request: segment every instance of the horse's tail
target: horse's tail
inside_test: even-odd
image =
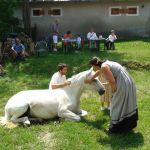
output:
[[[6,116],[1,116],[0,118],[0,122],[6,120],[5,117]]]
[[[0,117],[0,122],[9,121],[10,120],[10,116],[6,108],[5,109],[5,115]]]
[[[10,120],[10,115],[7,109],[6,108],[5,106],[5,115],[0,117],[0,124],[2,124]]]
[[[7,120],[5,116],[1,116],[3,117],[0,117],[0,126],[2,126],[6,128],[12,129],[17,127],[19,125],[17,124],[16,124],[8,120]]]
[[[8,121],[7,120],[5,116],[1,116],[0,119],[0,125],[4,126]]]

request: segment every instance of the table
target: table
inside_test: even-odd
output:
[[[100,45],[103,41],[103,44],[105,44],[105,40],[107,39],[104,38],[97,38],[99,39],[88,40],[88,42],[91,41],[92,42],[96,42],[96,46],[98,51],[100,51]]]
[[[71,52],[74,48],[75,46],[76,48],[76,39],[72,38],[73,39],[62,39],[62,48],[63,52],[67,52],[71,50]]]

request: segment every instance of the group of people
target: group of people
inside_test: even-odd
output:
[[[21,60],[25,60],[25,57],[30,55],[29,54],[27,51],[28,50],[27,46],[24,45],[27,44],[23,42],[21,38],[21,37],[18,36],[16,37],[9,42],[8,42],[9,40],[4,41],[1,47],[2,53],[1,60],[1,62],[3,58],[5,53],[12,59],[12,62],[17,62],[15,61],[19,59]]]
[[[79,33],[74,39],[70,30],[69,30],[62,36],[62,40],[64,45],[63,45],[66,50],[67,47],[71,47],[72,41],[75,42],[76,42],[77,49],[80,49],[82,45],[81,44],[81,37]],[[52,24],[52,30],[53,38],[52,36],[53,40],[53,51],[57,52],[58,45],[57,47],[58,42],[59,28],[59,24],[58,20],[54,20],[56,21]]]
[[[9,52],[12,58],[12,62],[15,62],[19,59],[24,61],[26,56],[28,56],[27,52],[25,51],[25,47],[21,42],[20,38],[16,37],[15,40],[15,41],[12,45],[10,49],[9,47]],[[0,63],[0,76],[2,76],[6,74],[6,73],[2,65]]]
[[[107,60],[108,61],[103,61],[101,60],[97,57],[93,57],[89,62],[89,63],[95,72],[93,76],[89,79],[85,81],[86,84],[90,84],[95,78],[99,76],[101,78],[102,76],[105,80],[101,80],[105,87],[106,92],[103,98],[104,101],[107,98],[108,102],[107,106],[110,111],[111,122],[107,130],[105,130],[109,133],[125,133],[130,131],[137,126],[138,116],[138,112],[136,95],[136,91],[135,84],[132,78],[129,74],[127,70],[122,66],[119,63]],[[49,89],[53,89],[62,88],[71,84],[71,82],[66,80],[67,66],[67,65],[61,62],[58,66],[58,72],[55,73],[52,77],[49,85]],[[104,108],[103,101],[102,104],[102,109],[100,110],[104,110]]]
[[[115,48],[114,43],[117,38],[117,37],[114,30],[111,30],[111,34],[106,39],[101,36],[103,35],[97,36],[97,35],[94,31],[94,30],[92,27],[91,29],[87,34],[86,39],[88,40],[88,44],[90,49],[94,47],[95,48],[97,49],[98,45],[97,47],[97,41],[103,39],[105,40],[104,45],[105,43],[104,48],[106,47],[107,50],[112,49],[114,50]],[[82,46],[82,38],[80,34],[76,34],[78,35],[74,38],[73,37],[71,31],[67,31],[64,35],[63,34],[62,41],[68,41],[63,43],[65,47],[69,45],[66,45],[71,43],[71,42],[69,43],[69,40],[73,39],[75,39],[76,45],[77,45],[77,49],[80,49]],[[59,31],[59,24],[58,20],[55,20],[55,21],[52,25],[53,42],[53,51],[57,51],[57,47]]]
[[[96,41],[103,40],[101,39],[105,40],[104,44],[104,48],[105,50],[105,46],[107,50],[111,50],[110,49],[114,50],[115,49],[115,45],[114,44],[115,40],[117,40],[117,37],[114,30],[111,30],[111,34],[107,37],[109,38],[103,38],[103,36],[101,35],[99,35],[99,38],[96,33],[95,33],[93,28],[92,27],[90,31],[87,35],[87,38],[89,42],[89,48],[91,49],[93,47],[97,49],[97,44],[98,42]]]

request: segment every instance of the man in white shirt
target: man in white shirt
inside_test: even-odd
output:
[[[113,30],[111,30],[111,33],[108,38],[110,40],[108,41],[114,42],[117,38],[115,34],[115,31]]]
[[[59,63],[61,64],[58,64],[58,72],[54,73],[52,77],[49,85],[49,89],[53,89],[62,88],[71,84],[71,82],[66,80],[67,66],[67,65],[63,63]]]
[[[56,21],[52,24],[52,28],[53,40],[53,51],[57,52],[58,36],[59,32],[59,24],[58,20],[54,20]]]
[[[96,34],[93,29],[92,27],[90,31],[87,35],[87,39],[89,40],[89,48],[92,48],[92,43],[94,43],[94,48],[97,48],[96,41],[98,38]]]

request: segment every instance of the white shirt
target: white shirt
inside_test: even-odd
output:
[[[117,39],[116,35],[112,36],[113,35],[109,35],[109,38],[108,36],[109,41],[113,42]]]
[[[87,35],[87,39],[90,40],[94,40],[98,39],[98,38],[95,32],[89,32]]]
[[[77,37],[76,41],[79,45],[81,42],[81,37]]]
[[[55,73],[54,73],[52,77],[49,85],[49,89],[53,89],[51,87],[52,84],[56,84],[63,83],[66,81],[66,76],[65,75],[61,75],[59,71]]]

